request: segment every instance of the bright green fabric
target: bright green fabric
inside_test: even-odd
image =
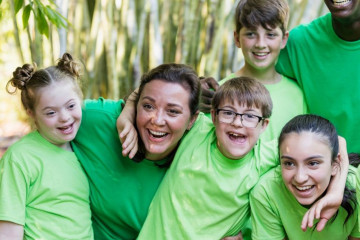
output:
[[[297,200],[287,188],[283,182],[281,174],[281,166],[270,171],[261,178],[259,182],[252,191],[250,196],[251,210],[251,216],[253,227],[252,240],[281,240],[285,238],[293,240],[302,240],[306,239],[311,240],[344,240],[349,238],[347,236],[360,237],[360,235],[357,217],[357,208],[354,213],[348,220],[344,226],[344,224],[347,213],[341,206],[339,210],[338,215],[333,222],[328,222],[324,230],[320,232],[316,231],[315,227],[304,232],[300,229],[302,218],[308,209],[299,204]],[[354,178],[354,174],[349,174],[349,177]],[[350,180],[354,183],[354,179]]]
[[[293,29],[290,33],[288,42],[286,48],[281,51],[277,66],[277,70],[281,73],[297,80],[302,88],[309,108],[309,112],[315,114],[322,116],[330,120],[336,127],[339,134],[347,139],[348,152],[360,152],[360,135],[357,130],[360,119],[360,111],[357,110],[360,99],[359,88],[360,90],[360,40],[352,42],[345,41],[339,38],[335,33],[332,26],[330,13],[315,20],[307,25],[302,25]]]
[[[197,125],[185,136],[177,152],[173,162],[155,196],[149,210],[149,214],[139,235],[139,239],[220,239],[225,236],[236,235],[244,226],[246,222],[250,217],[249,200],[249,192],[256,183],[261,175],[277,164],[277,156],[274,151],[276,143],[272,142],[265,146],[258,143],[250,153],[240,160],[232,160],[223,156],[216,146],[215,128],[208,118],[200,114],[197,121]]]
[[[284,76],[283,75],[281,81],[275,84],[264,84],[270,94],[273,104],[273,109],[269,124],[267,128],[260,138],[264,141],[270,141],[278,138],[282,128],[286,123],[294,117],[298,115],[307,113],[307,107],[303,93],[301,89],[296,82]],[[219,82],[220,85],[233,78],[237,76],[234,72]]]
[[[24,226],[24,239],[72,239],[76,240],[85,239],[93,239],[93,234],[91,224],[91,216],[89,200],[89,185],[85,175],[74,153],[66,151],[50,143],[46,140],[36,131],[25,136],[8,149],[0,161],[0,220],[13,222]]]
[[[135,239],[142,226],[147,214],[150,203],[167,169],[158,167],[152,161],[144,160],[138,164],[130,159],[122,156],[122,149],[116,128],[116,120],[122,110],[122,100],[118,101],[99,99],[100,100],[85,101],[82,123],[73,145],[74,150],[80,161],[88,177],[90,185],[90,196],[93,218],[93,223],[95,239]]]

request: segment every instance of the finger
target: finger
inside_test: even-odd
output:
[[[302,220],[301,227],[302,231],[303,231],[305,232],[307,228],[308,220],[309,211],[307,211],[304,216]]]
[[[205,81],[208,85],[209,87],[215,90],[217,90],[219,86],[218,82],[213,78],[211,77],[207,77],[205,80]]]
[[[136,144],[134,148],[133,147],[129,154],[129,158],[132,159],[134,157],[138,150],[138,145]]]
[[[315,216],[316,219],[320,219],[321,215],[321,211],[323,210],[324,206],[323,201],[320,200],[320,201],[316,203]]]
[[[128,148],[129,148],[129,146],[133,140],[134,138],[133,133],[130,132],[126,137],[122,139],[122,147],[124,150]]]
[[[214,90],[202,89],[201,95],[203,96],[201,97],[207,97],[212,98],[214,96],[215,92]]]
[[[316,229],[318,230],[316,231],[320,231],[319,232],[323,230],[325,226],[328,221],[329,220],[325,218],[321,218],[317,225]]]
[[[119,135],[121,140],[123,138],[129,133],[129,132],[131,128],[131,126],[127,125],[126,125],[122,131],[121,131]]]
[[[310,228],[314,227],[313,226],[314,220],[315,215],[316,205],[314,206],[309,209],[308,222],[307,226]]]

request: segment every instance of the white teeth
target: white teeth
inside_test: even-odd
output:
[[[150,130],[149,131],[152,135],[161,137],[162,136],[166,135],[167,134],[163,132],[159,132]]]
[[[302,187],[298,186],[294,186],[299,190],[302,191],[307,190],[312,188],[312,186],[306,186]]]
[[[351,1],[352,0],[333,0],[334,5],[339,6],[344,5]]]
[[[228,134],[231,135],[235,137],[240,137],[241,135],[242,134],[230,133]]]
[[[254,53],[255,55],[260,56],[265,56],[269,53]]]

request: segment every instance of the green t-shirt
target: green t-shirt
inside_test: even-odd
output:
[[[310,113],[316,114],[330,120],[336,127],[338,133],[346,139],[349,152],[360,152],[360,134],[358,134],[358,125],[360,121],[360,112],[357,107],[360,100],[359,88],[360,90],[360,40],[351,42],[345,41],[339,38],[335,33],[332,26],[331,14],[329,13],[306,25],[302,25],[295,28],[290,32],[289,39],[285,48],[281,51],[278,62],[276,67],[279,72],[289,77],[297,79],[300,86],[303,90]]]
[[[152,161],[144,160],[138,164],[131,159],[122,156],[122,149],[118,134],[116,127],[116,121],[122,109],[123,100],[117,101],[105,100],[100,98],[99,100],[89,100],[85,101],[85,106],[83,110],[83,118],[80,128],[73,145],[74,150],[80,161],[89,179],[91,207],[93,218],[93,223],[95,239],[135,239],[139,232],[147,215],[149,205],[167,169],[158,167]]]
[[[260,139],[263,141],[270,141],[278,138],[283,127],[286,123],[294,117],[298,115],[307,113],[307,107],[303,93],[301,89],[296,82],[284,76],[283,75],[281,81],[275,84],[264,84],[270,94],[273,104],[272,116],[271,116],[269,124],[265,132],[261,134]],[[236,77],[236,73],[233,73],[228,76],[219,82],[220,85],[231,79]]]
[[[141,231],[138,239],[220,239],[225,236],[235,235],[244,228],[245,224],[250,217],[249,200],[249,192],[257,182],[260,176],[278,163],[275,142],[269,142],[267,146],[263,146],[260,142],[244,158],[237,160],[231,160],[222,155],[216,144],[215,128],[210,120],[201,113],[193,129],[184,137],[171,166],[156,194],[150,207],[148,216]]]
[[[89,185],[85,175],[74,153],[67,151],[52,144],[46,140],[36,131],[25,136],[9,148],[0,160],[0,220],[12,222],[24,226],[24,239],[66,239],[83,240],[93,239],[93,233],[91,225],[91,216],[89,198]]]
[[[345,224],[344,224],[347,214],[346,210],[340,207],[338,215],[333,222],[329,221],[324,229],[320,233],[315,229],[315,225],[312,229],[308,229],[304,233],[301,228],[301,222],[304,215],[308,209],[299,204],[297,200],[287,188],[283,182],[281,174],[281,166],[270,171],[261,178],[259,182],[252,191],[250,197],[252,226],[252,240],[281,240],[285,238],[293,240],[302,240],[306,239],[321,240],[344,240],[349,238],[347,236],[360,237],[358,222],[357,218],[358,212],[357,208]],[[354,183],[356,175],[349,173],[348,181]]]

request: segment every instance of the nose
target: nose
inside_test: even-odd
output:
[[[152,117],[152,124],[160,126],[165,125],[165,117],[163,111],[157,111]]]
[[[255,46],[258,48],[265,48],[266,46],[265,40],[264,36],[260,35],[257,37],[257,40]]]
[[[60,121],[65,122],[67,122],[70,118],[70,113],[67,111],[61,111],[60,114],[60,119],[59,117]]]
[[[304,168],[300,167],[298,168],[297,168],[294,179],[298,184],[304,183],[308,180],[308,176],[307,172]]]
[[[242,120],[242,116],[240,115],[236,115],[232,123],[232,125],[236,126],[237,127],[243,127]]]

